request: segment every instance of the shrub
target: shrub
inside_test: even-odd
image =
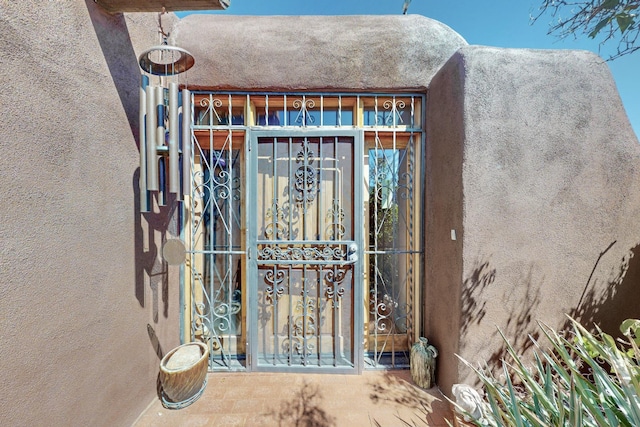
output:
[[[483,385],[485,392],[482,416],[469,417],[475,425],[504,426],[610,426],[640,426],[640,369],[639,365],[640,321],[632,319],[622,322],[621,331],[627,341],[617,341],[599,329],[591,333],[572,318],[569,332],[565,337],[544,324],[539,324],[551,347],[543,349],[540,343],[534,340],[533,365],[524,362],[501,333],[507,347],[509,361],[503,360],[502,375],[495,376],[488,367],[477,368],[464,361],[477,374]]]

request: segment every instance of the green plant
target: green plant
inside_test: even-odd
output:
[[[640,321],[633,319],[623,322],[621,330],[627,341],[617,341],[597,328],[593,334],[571,318],[571,328],[568,336],[563,336],[546,325],[539,325],[550,344],[549,350],[543,349],[541,344],[534,340],[533,365],[529,366],[502,335],[508,349],[509,361],[503,360],[501,380],[488,367],[478,368],[463,360],[477,374],[485,389],[483,417],[472,417],[472,422],[476,425],[505,426],[611,426],[640,426],[640,361]]]

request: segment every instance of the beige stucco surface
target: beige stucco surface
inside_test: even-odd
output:
[[[156,15],[110,16],[95,7],[93,1],[47,2],[31,0],[0,4],[0,44],[2,48],[0,98],[2,117],[0,121],[0,386],[0,426],[129,426],[155,396],[159,354],[178,344],[178,286],[176,272],[167,268],[157,257],[165,231],[175,230],[166,209],[160,214],[139,215],[137,203],[137,121],[139,72],[135,52],[156,42]]]
[[[620,317],[639,316],[637,246],[640,242],[640,152],[606,64],[587,52],[517,50],[470,46],[449,27],[420,16],[361,17],[240,17],[207,15],[186,17],[171,28],[171,40],[195,54],[197,64],[186,76],[191,87],[262,90],[428,90],[425,241],[424,334],[439,348],[438,382],[447,394],[452,383],[471,380],[453,353],[475,362],[500,358],[502,348],[495,326],[499,326],[523,350],[537,319],[561,327],[566,313],[613,328]],[[0,425],[129,425],[155,396],[159,357],[179,343],[178,270],[163,263],[159,257],[162,240],[176,232],[173,205],[140,216],[138,201],[138,52],[158,43],[155,14],[107,15],[90,0],[60,3],[30,0],[0,4],[0,42],[3,47],[0,93],[3,117],[0,123],[0,355]],[[166,30],[175,17],[166,17]]]
[[[613,333],[624,318],[640,316],[638,261],[634,256],[640,243],[640,146],[629,124],[606,63],[592,53],[580,51],[548,51],[467,46],[454,55],[431,83],[429,94],[428,168],[427,271],[427,331],[441,349],[439,384],[446,393],[455,381],[472,381],[467,370],[450,354],[457,353],[471,362],[497,362],[505,353],[496,328],[500,328],[520,351],[531,347],[526,335],[538,333],[537,320],[561,328],[568,313],[588,324],[595,322]],[[450,229],[457,231],[457,240],[451,240]]]
[[[176,44],[188,50],[197,58],[196,64],[187,76],[191,87],[259,90],[380,90],[425,89],[434,74],[459,47],[466,45],[464,39],[450,28],[440,22],[418,15],[388,16],[230,16],[190,15],[179,21],[173,31],[172,37]]]

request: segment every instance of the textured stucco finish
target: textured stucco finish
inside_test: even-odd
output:
[[[640,239],[640,146],[629,124],[607,65],[597,55],[581,51],[547,51],[467,46],[457,52],[434,79],[429,90],[428,139],[429,215],[427,219],[427,332],[441,349],[439,384],[447,394],[454,381],[473,381],[461,363],[451,356],[454,352],[473,362],[496,361],[505,353],[495,327],[500,327],[519,349],[527,349],[527,334],[537,332],[536,320],[561,328],[568,312],[586,323],[597,322],[614,334],[617,323],[626,317],[639,316],[640,293],[636,292],[639,275],[634,256]],[[458,241],[450,241],[449,232],[457,227]]]
[[[0,125],[0,210],[0,356],[0,426],[129,426],[155,396],[159,361],[156,342],[166,351],[179,343],[177,276],[173,270],[168,277],[157,256],[164,231],[172,226],[166,211],[141,217],[138,211],[136,171],[138,167],[137,131],[139,74],[135,51],[156,42],[156,14],[136,15],[130,20],[120,15],[109,16],[91,1],[45,2],[32,0],[1,3],[0,42],[2,46],[0,98],[3,113]]]
[[[640,152],[607,66],[597,56],[585,52],[516,50],[469,46],[450,28],[427,18],[415,16],[363,17],[271,17],[191,16],[179,21],[170,15],[162,19],[175,43],[193,52],[197,64],[186,76],[191,87],[257,90],[423,90],[428,87],[425,298],[424,333],[439,349],[437,382],[447,394],[452,383],[471,379],[453,353],[475,362],[500,357],[499,326],[523,349],[526,334],[535,331],[535,320],[562,326],[564,313],[574,314],[585,322],[596,321],[611,329],[620,317],[638,317],[638,256],[640,209]],[[3,48],[0,95],[4,115],[0,127],[0,204],[2,211],[0,226],[0,376],[0,425],[129,425],[155,395],[159,356],[179,343],[177,268],[168,268],[159,259],[160,245],[175,229],[170,207],[140,216],[137,189],[138,80],[137,53],[157,43],[156,14],[108,15],[90,0],[61,3],[30,0],[1,5],[0,38]]]
[[[458,48],[467,45],[461,36],[440,22],[419,15],[393,16],[232,16],[190,15],[180,20],[173,31],[172,38],[176,44],[190,51],[196,59],[196,64],[188,74],[189,86],[194,87],[235,89],[306,90],[377,90],[424,89],[437,71]]]

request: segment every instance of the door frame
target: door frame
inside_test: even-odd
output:
[[[364,322],[365,318],[364,265],[363,261],[364,245],[364,223],[356,220],[359,216],[358,212],[364,212],[363,179],[364,131],[360,129],[302,129],[280,128],[269,130],[262,128],[250,128],[246,134],[246,191],[247,197],[245,207],[246,238],[245,243],[246,254],[245,273],[247,294],[246,353],[247,357],[246,366],[247,371],[308,372],[346,373],[361,374],[364,363]],[[357,260],[353,263],[353,319],[351,327],[353,352],[353,367],[337,367],[299,366],[275,367],[258,365],[258,316],[257,307],[258,285],[257,276],[258,268],[257,255],[258,225],[253,204],[258,200],[258,173],[257,144],[260,137],[282,137],[286,138],[297,137],[344,137],[353,138],[353,208],[354,212],[353,237],[360,253]]]

